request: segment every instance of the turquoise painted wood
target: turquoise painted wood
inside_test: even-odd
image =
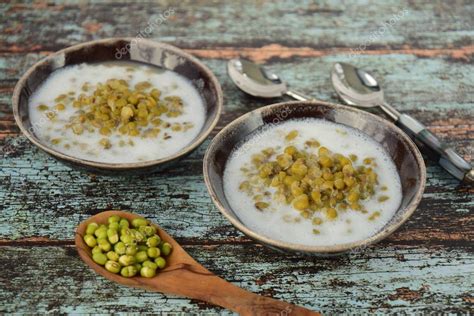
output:
[[[334,61],[347,61],[372,70],[382,79],[389,102],[415,116],[452,145],[467,159],[474,157],[474,30],[473,26],[474,4],[470,1],[443,2],[365,1],[322,1],[317,3],[287,1],[225,2],[204,1],[145,3],[128,5],[96,2],[86,5],[69,1],[54,3],[0,4],[0,255],[0,313],[111,313],[118,312],[227,314],[223,309],[188,299],[120,287],[95,274],[80,261],[73,246],[73,229],[83,219],[102,210],[113,208],[133,211],[156,221],[180,242],[193,257],[216,274],[250,291],[284,300],[326,313],[357,313],[472,312],[474,304],[474,214],[473,189],[462,187],[439,167],[428,161],[427,187],[419,208],[406,224],[386,240],[358,252],[335,258],[325,259],[275,253],[246,238],[224,219],[210,201],[202,177],[202,158],[209,139],[193,154],[165,173],[142,177],[107,177],[78,172],[59,163],[34,147],[21,135],[13,120],[10,99],[16,80],[36,61],[57,49],[88,40],[116,36],[135,36],[140,32],[150,38],[174,44],[198,56],[217,75],[225,93],[225,112],[214,133],[240,115],[270,102],[249,97],[237,90],[226,76],[225,66],[227,59],[240,55],[268,64],[295,88],[322,100],[337,101],[328,78],[329,69]],[[146,34],[146,26],[171,9],[171,16]]]

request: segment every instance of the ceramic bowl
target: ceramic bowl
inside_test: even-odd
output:
[[[120,173],[147,173],[164,169],[189,154],[203,142],[218,122],[223,106],[223,97],[221,88],[219,83],[213,74],[207,67],[194,57],[175,47],[167,44],[142,39],[138,40],[134,38],[113,38],[109,39],[88,42],[72,46],[59,51],[49,56],[32,66],[21,78],[14,89],[13,100],[13,110],[15,119],[21,130],[31,142],[55,158],[71,166],[93,172],[113,174]],[[118,60],[139,62],[154,65],[174,71],[190,80],[200,94],[205,103],[206,111],[206,118],[205,123],[197,137],[188,145],[177,153],[167,157],[151,161],[132,163],[109,163],[95,162],[70,156],[56,151],[38,139],[34,133],[29,119],[28,102],[30,96],[53,71],[66,66],[83,63],[92,63]]]
[[[301,102],[297,101],[274,104],[257,109],[238,118],[224,128],[212,141],[204,157],[204,179],[212,200],[222,214],[238,229],[249,237],[273,249],[316,255],[330,255],[339,254],[368,246],[385,238],[391,234],[411,216],[420,202],[425,185],[426,173],[424,162],[418,149],[408,136],[393,124],[375,115],[355,109],[340,105],[322,102]],[[399,209],[391,220],[379,231],[365,240],[331,246],[311,246],[289,243],[271,239],[252,230],[245,226],[230,206],[224,193],[223,184],[223,175],[227,160],[232,151],[246,136],[265,125],[275,123],[294,118],[317,118],[346,125],[362,131],[380,143],[394,161],[401,180],[403,197]]]

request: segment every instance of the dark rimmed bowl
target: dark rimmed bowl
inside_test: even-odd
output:
[[[162,170],[189,154],[203,142],[218,122],[223,106],[223,97],[221,88],[219,83],[213,74],[207,67],[194,57],[175,47],[167,44],[142,39],[130,38],[113,38],[88,42],[72,46],[59,51],[45,58],[34,65],[21,77],[16,86],[12,97],[14,117],[20,129],[31,142],[55,158],[73,167],[93,172],[111,174],[142,174]],[[175,154],[161,159],[136,163],[105,163],[76,158],[59,152],[49,147],[38,139],[34,133],[29,119],[28,100],[31,95],[52,72],[65,66],[87,62],[91,63],[117,60],[134,61],[154,65],[177,72],[190,80],[203,99],[206,107],[206,121],[199,134],[191,143]]]
[[[225,127],[213,140],[208,148],[204,158],[204,177],[207,188],[214,203],[222,214],[238,229],[249,237],[273,249],[325,256],[338,254],[366,247],[387,237],[392,233],[410,217],[421,200],[426,180],[426,172],[424,162],[418,149],[408,136],[393,124],[375,115],[345,106],[323,102],[298,102],[291,102],[279,103],[263,107],[243,115]],[[223,186],[223,175],[227,160],[230,154],[237,144],[254,131],[264,125],[273,124],[294,118],[307,118],[305,117],[318,118],[346,125],[361,130],[381,144],[394,161],[401,180],[403,197],[399,208],[392,220],[383,227],[380,231],[368,238],[361,241],[331,246],[308,246],[277,241],[255,232],[245,226],[233,211],[225,197]]]

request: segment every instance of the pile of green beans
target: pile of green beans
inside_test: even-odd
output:
[[[306,140],[303,148],[297,148],[292,143],[299,135],[298,130],[291,130],[284,138],[286,147],[268,147],[253,155],[250,161],[243,166],[241,170],[246,178],[239,186],[239,190],[248,194],[254,201],[254,205],[257,210],[262,212],[271,208],[272,200],[289,204],[305,219],[311,220],[313,225],[318,225],[337,218],[339,213],[350,211],[356,211],[364,214],[369,213],[361,202],[370,198],[380,191],[386,191],[388,187],[379,185],[378,176],[374,168],[378,166],[374,157],[367,157],[358,163],[358,158],[356,154],[343,155],[339,153],[332,152],[315,139]],[[381,213],[377,211],[368,216],[368,220],[375,220]],[[379,195],[378,202],[383,203],[390,198],[386,195]],[[315,234],[319,231],[314,229]],[[299,221],[300,217],[295,218]]]
[[[54,100],[56,104],[41,104],[37,106],[37,110],[45,113],[46,117],[53,122],[65,122],[61,120],[57,120],[59,112],[67,109],[74,108],[75,112],[68,120],[64,127],[71,130],[75,134],[80,135],[86,132],[92,133],[96,131],[105,137],[100,139],[99,143],[103,149],[109,149],[113,147],[111,137],[115,135],[126,135],[131,137],[156,138],[165,131],[165,137],[169,136],[166,131],[170,129],[175,132],[187,131],[194,126],[191,122],[176,122],[175,119],[183,114],[184,106],[183,100],[178,96],[161,96],[161,91],[155,88],[147,81],[137,83],[134,87],[129,85],[128,81],[121,79],[110,79],[105,82],[92,85],[87,82],[81,87],[82,93],[76,97],[74,91],[59,95]],[[53,144],[57,145],[67,140],[61,137],[50,140]],[[117,144],[121,147],[128,145],[133,146],[134,142],[127,142],[123,140]],[[65,148],[71,147],[69,143],[65,143]]]
[[[159,235],[155,227],[149,224],[147,220],[143,218],[135,218],[130,223],[127,219],[114,215],[109,217],[107,224],[100,224],[93,222],[88,224],[83,240],[91,249],[93,261],[102,266],[104,266],[107,271],[127,277],[132,277],[139,274],[143,277],[154,277],[159,269],[163,269],[166,265],[166,261],[165,257],[169,256],[172,250],[171,244],[162,240]]]

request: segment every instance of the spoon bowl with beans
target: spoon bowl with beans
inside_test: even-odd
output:
[[[110,217],[114,216],[131,222],[141,216],[128,212],[113,210],[99,213],[80,223],[75,233],[75,244],[80,257],[89,267],[102,276],[112,281],[123,285],[161,293],[177,295],[200,300],[221,306],[243,315],[267,315],[271,314],[300,315],[319,315],[319,313],[285,302],[252,293],[236,286],[215,275],[196,261],[168,234],[156,224],[148,224],[156,229],[156,233],[161,239],[172,247],[172,251],[166,259],[167,263],[166,267],[157,272],[154,277],[145,277],[139,276],[127,277],[111,272],[93,260],[91,249],[84,240],[89,223],[107,224]]]

